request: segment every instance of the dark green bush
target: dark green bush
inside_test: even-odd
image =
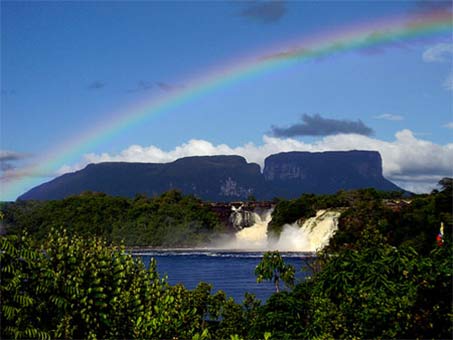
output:
[[[189,338],[200,331],[204,313],[200,308],[196,296],[181,286],[170,287],[164,279],[159,278],[154,260],[147,271],[139,259],[134,258],[121,247],[107,246],[105,242],[97,238],[83,238],[76,236],[69,236],[66,231],[51,233],[46,241],[40,245],[27,235],[1,237],[1,326],[2,338],[90,338],[171,338],[175,337]]]

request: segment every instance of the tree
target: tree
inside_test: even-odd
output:
[[[446,178],[442,178],[439,182],[440,187],[441,186],[443,191],[446,190],[451,193],[453,189],[453,178],[445,177]]]
[[[309,297],[309,323],[307,324],[305,338],[333,339],[371,339],[394,338],[414,339],[429,338],[449,338],[452,330],[451,319],[452,284],[451,255],[452,251],[451,244],[435,249],[427,256],[420,255],[412,248],[404,245],[397,247],[391,246],[374,226],[366,230],[356,244],[356,248],[344,248],[334,253],[321,253],[319,257],[324,257],[325,261],[323,269],[307,282],[310,286]]]
[[[141,261],[125,251],[124,247],[109,246],[100,238],[84,238],[74,235],[70,237],[65,230],[51,232],[44,243],[38,243],[25,233],[21,235],[0,236],[0,270],[1,276],[0,287],[1,307],[0,320],[2,326],[0,332],[1,338],[29,339],[73,338],[77,339],[116,338],[138,339],[148,338],[163,339],[178,338],[189,339],[200,330],[205,308],[193,308],[202,304],[196,294],[189,291],[182,286],[169,286],[165,279],[160,278],[156,269],[156,261],[151,261],[148,271]]]
[[[257,266],[255,270],[255,274],[257,278],[257,282],[261,282],[264,280],[274,281],[275,286],[277,294],[280,290],[279,284],[280,279],[288,286],[292,287],[294,283],[295,273],[295,268],[291,265],[286,264],[278,251],[274,251],[272,252],[267,252],[263,255],[263,259],[261,261]]]

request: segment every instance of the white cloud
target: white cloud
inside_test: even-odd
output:
[[[325,137],[313,143],[305,143],[291,138],[281,139],[264,135],[261,146],[250,143],[237,147],[231,147],[225,144],[216,145],[204,140],[193,139],[169,151],[165,151],[153,145],[145,147],[138,145],[132,145],[118,154],[112,155],[107,153],[99,154],[86,154],[82,162],[73,166],[66,166],[60,169],[60,173],[82,169],[86,164],[111,161],[140,162],[170,162],[182,157],[201,155],[240,155],[244,157],[250,162],[256,162],[263,168],[265,158],[272,154],[289,151],[307,151],[314,152],[318,151],[373,150],[379,151],[383,160],[383,168],[384,176],[406,189],[416,192],[426,192],[436,187],[437,182],[443,177],[452,176],[453,168],[453,144],[439,145],[426,140],[416,138],[410,129],[397,132],[393,141],[385,141],[357,134],[344,134]]]
[[[440,43],[438,44],[433,46],[425,50],[422,56],[423,60],[426,62],[444,62],[451,61],[451,55],[453,55],[453,44],[451,43]]]
[[[453,70],[447,77],[444,82],[443,85],[445,89],[449,91],[453,91]]]
[[[453,129],[453,122],[450,122],[442,126],[448,128],[449,129]]]
[[[449,62],[451,66],[451,64],[453,61],[453,43],[440,43],[425,50],[421,58],[426,62],[431,63],[435,62],[436,63],[442,63]],[[449,91],[453,91],[453,72],[450,67],[450,72],[442,84],[444,88]]]
[[[375,119],[379,119],[393,121],[400,121],[404,119],[403,116],[399,115],[389,114],[390,113],[385,113],[374,117]]]
[[[440,179],[440,176],[398,176],[392,179],[392,181],[401,187],[411,192],[420,193],[428,193],[435,189],[439,189],[437,184]]]

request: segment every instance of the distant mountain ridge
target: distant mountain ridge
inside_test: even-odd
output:
[[[268,200],[274,197],[295,198],[304,193],[334,193],[342,189],[346,190],[370,187],[386,191],[403,190],[382,176],[382,161],[379,153],[374,151],[359,151],[308,152],[291,152],[275,154],[266,158],[262,174],[258,164],[248,163],[242,156],[205,156],[185,157],[169,163],[140,163],[110,162],[87,165],[84,169],[66,174],[33,188],[19,197],[18,200],[45,200],[58,199],[88,191],[102,192],[114,196],[133,197],[137,194],[157,195],[172,189],[179,189],[185,194],[192,194],[204,200],[223,202],[245,200],[252,195],[259,200]]]

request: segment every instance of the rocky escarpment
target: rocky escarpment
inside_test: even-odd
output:
[[[145,194],[149,196],[155,196],[172,189],[177,189],[186,194],[192,194],[205,200],[216,201],[229,201],[244,200],[251,195],[262,197],[266,191],[266,184],[257,164],[247,162],[242,156],[201,156],[182,158],[170,163],[141,163],[109,162],[89,165],[82,170],[60,176],[53,180],[36,187],[19,197],[20,201],[32,199],[41,200],[59,199],[86,191],[101,192],[114,196],[133,197],[137,194]]]
[[[382,162],[380,154],[374,151],[336,151],[334,152],[293,152],[281,153],[269,156],[265,161],[264,175],[266,182],[271,183],[276,196],[290,198],[299,197],[301,192],[321,194],[334,193],[341,189],[346,190],[370,187],[385,191],[402,190],[382,176]]]
[[[271,200],[275,197],[294,198],[304,193],[334,193],[342,189],[372,188],[389,191],[401,189],[384,178],[382,174],[382,162],[379,153],[372,151],[348,151],[315,153],[303,152],[291,152],[272,155],[265,159],[265,170],[261,173],[259,165],[247,162],[242,156],[206,156],[182,158],[170,163],[132,163],[116,162],[92,164],[81,170],[63,175],[32,189],[18,198],[22,200],[43,200],[58,199],[88,191],[101,192],[114,196],[133,197],[138,194],[145,194],[149,196],[155,196],[172,189],[177,189],[186,194],[192,194],[204,200],[222,202],[246,201],[252,195],[258,200]]]

